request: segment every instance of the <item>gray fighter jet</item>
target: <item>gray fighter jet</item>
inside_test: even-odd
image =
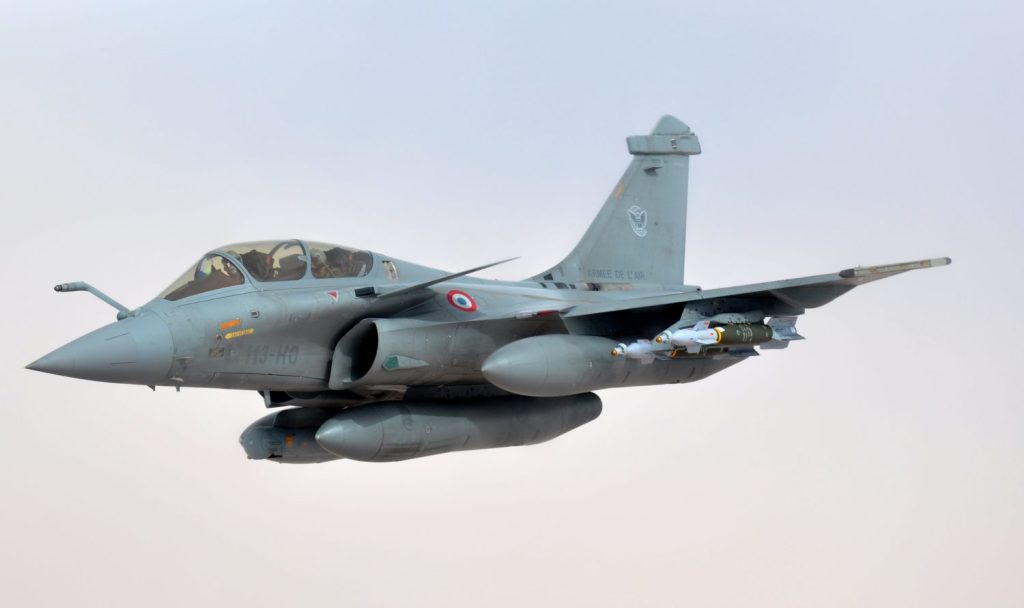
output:
[[[257,390],[268,409],[291,405],[253,423],[239,439],[248,457],[287,463],[314,463],[346,458],[364,461],[396,461],[453,451],[532,444],[550,440],[598,417],[602,408],[593,390],[698,381],[758,354],[758,349],[780,349],[801,338],[795,327],[798,316],[862,284],[911,270],[949,264],[948,258],[848,269],[816,276],[708,290],[684,283],[684,250],[689,159],[701,151],[696,135],[680,120],[665,115],[649,135],[627,137],[630,164],[575,250],[551,269],[522,281],[485,280],[467,276],[497,263],[451,274],[370,251],[296,239],[228,245],[206,254],[153,300],[132,311],[86,283],[58,284],[57,292],[88,290],[118,309],[117,321],[73,341],[28,365],[29,369],[89,380],[157,386]]]

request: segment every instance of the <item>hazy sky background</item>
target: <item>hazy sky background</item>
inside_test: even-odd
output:
[[[0,446],[0,587],[5,605],[148,606],[627,605],[756,606],[1024,606],[1024,413],[1020,396],[1024,129],[1024,13],[1017,2],[632,2],[398,3],[380,2],[2,3],[0,15],[0,201],[5,212]],[[290,466],[246,461],[236,436],[265,411],[256,393],[105,385],[28,372],[25,363],[114,318],[114,310],[85,294],[56,295],[53,283],[86,279],[132,307],[151,299],[208,249],[239,240],[297,237],[356,245],[453,271],[516,255],[522,258],[483,275],[518,279],[549,267],[574,245],[628,163],[625,136],[646,133],[662,113],[674,113],[696,130],[705,152],[691,162],[687,280],[708,288],[828,272],[853,266],[951,255],[955,264],[864,286],[800,320],[805,340],[692,385],[605,391],[601,418],[551,443],[535,447],[454,454],[403,463]]]

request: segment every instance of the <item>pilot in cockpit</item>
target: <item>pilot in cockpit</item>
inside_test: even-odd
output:
[[[368,273],[372,263],[372,259],[369,253],[365,251],[354,250],[349,252],[349,264],[350,276],[355,276],[360,277],[364,276]]]
[[[268,254],[253,249],[240,255],[240,260],[257,281],[268,281],[273,280],[273,262],[271,258]]]
[[[239,269],[234,264],[225,261],[224,265],[223,265],[225,273],[229,280],[229,285],[243,284],[244,279]]]
[[[331,268],[328,265],[326,256],[324,252],[314,248],[311,252],[311,269],[312,273],[315,278],[332,278]]]
[[[315,278],[345,278],[365,276],[369,272],[372,265],[372,257],[370,253],[332,245],[313,244],[309,249],[311,272]]]
[[[339,247],[335,247],[325,252],[325,255],[332,277],[346,277],[351,276],[349,265],[350,252]]]

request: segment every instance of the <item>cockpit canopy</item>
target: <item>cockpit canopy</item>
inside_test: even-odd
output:
[[[251,242],[225,246],[205,256],[160,294],[160,298],[173,301],[218,289],[245,284],[246,275],[258,283],[292,281],[309,277],[319,279],[362,277],[370,272],[374,259],[370,252],[329,244],[302,241],[294,240]]]

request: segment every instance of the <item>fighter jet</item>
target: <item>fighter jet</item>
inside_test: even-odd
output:
[[[649,134],[626,138],[631,161],[582,239],[564,260],[535,276],[519,281],[485,280],[468,275],[501,262],[452,273],[408,262],[382,253],[296,239],[229,244],[208,253],[150,302],[131,310],[84,282],[56,285],[56,292],[90,291],[118,310],[117,321],[76,339],[28,365],[28,369],[88,380],[179,388],[198,387],[256,391],[267,408],[282,408],[250,425],[239,438],[247,457],[285,463],[316,463],[342,459],[376,462],[397,461],[454,451],[536,444],[554,438],[597,418],[603,406],[593,390],[694,382],[758,355],[759,350],[783,349],[801,338],[795,327],[799,316],[863,284],[912,270],[950,264],[949,257],[850,269],[815,276],[707,290],[683,281],[689,157],[701,153],[698,138],[684,122],[664,115]]]

